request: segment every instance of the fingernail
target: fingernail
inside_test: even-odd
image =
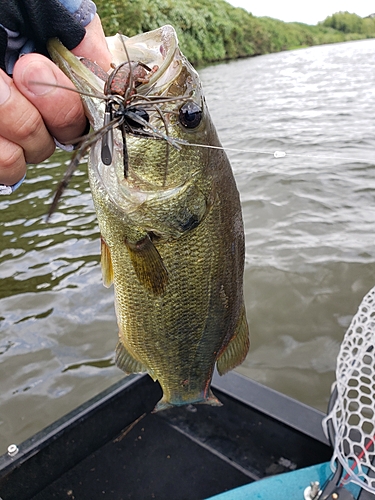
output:
[[[10,96],[10,88],[6,81],[5,82],[1,75],[0,78],[0,105],[6,102]]]
[[[57,82],[56,78],[51,68],[46,65],[46,64],[38,62],[30,63],[24,70],[22,76],[22,82],[34,95],[39,96],[45,95],[55,90],[55,87],[53,87]],[[49,85],[45,85],[46,82]]]

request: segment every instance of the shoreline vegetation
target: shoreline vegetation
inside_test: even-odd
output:
[[[172,24],[177,32],[182,52],[192,63],[199,66],[217,62],[324,44],[371,38],[375,38],[375,14],[365,18],[346,12],[336,13],[314,26],[296,22],[288,23],[268,17],[256,17],[242,8],[233,7],[224,0],[95,0],[107,36],[120,32],[130,37],[142,32],[153,30],[166,24]]]

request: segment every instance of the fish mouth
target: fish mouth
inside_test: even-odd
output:
[[[124,42],[125,42],[128,55],[130,60],[140,62],[150,67],[158,66],[158,70],[150,77],[149,82],[139,86],[137,90],[139,94],[147,94],[150,89],[157,90],[158,93],[163,91],[164,86],[169,86],[177,77],[179,73],[179,64],[173,64],[178,48],[178,42],[177,35],[173,27],[169,25],[165,26],[150,32],[140,34],[131,38],[127,38],[120,34],[106,38],[108,47],[113,57],[113,62],[118,65],[127,60],[127,55],[125,51]]]
[[[194,96],[198,101],[201,97],[199,76],[179,50],[177,34],[172,26],[167,25],[157,29],[130,38],[119,34],[105,39],[113,59],[113,65],[117,66],[128,61],[134,61],[145,65],[150,68],[157,67],[156,71],[151,74],[148,81],[137,86],[136,96],[170,96],[176,100],[172,106],[175,116],[182,102]],[[122,163],[122,138],[119,130],[114,130],[114,154],[111,167],[104,165],[100,159],[100,140],[91,146],[90,159],[92,180],[95,176],[97,188],[106,192],[107,197],[119,208],[128,212],[134,210],[145,201],[161,196],[165,198],[176,196],[176,191],[184,189],[188,177],[170,182],[151,183],[140,177],[134,182],[124,177]],[[104,94],[104,81],[97,76],[55,38],[48,42],[48,49],[52,59],[58,66],[72,81],[80,92],[89,119],[94,130],[103,128],[105,107]]]
[[[120,34],[105,38],[115,67],[129,60],[142,63],[150,68],[155,66],[159,68],[152,74],[147,83],[143,83],[137,87],[137,95],[147,95],[151,89],[153,93],[160,95],[166,91],[179,76],[182,65],[178,57],[179,52],[177,35],[173,27],[168,24],[155,30],[137,35],[130,38]],[[104,82],[82,63],[79,58],[74,55],[61,44],[58,39],[52,39],[48,41],[47,47],[51,57],[57,65],[73,82],[79,91],[86,93],[91,93],[98,98],[103,95]],[[90,97],[82,96],[86,105],[90,120],[95,128],[95,117],[87,102]],[[100,126],[104,123],[100,120]]]

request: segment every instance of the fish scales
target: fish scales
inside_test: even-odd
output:
[[[104,281],[107,286],[114,281],[116,313],[119,327],[119,341],[116,351],[116,362],[126,373],[147,372],[162,385],[163,397],[156,409],[163,409],[170,406],[201,402],[216,405],[220,404],[209,389],[215,362],[221,375],[244,360],[249,347],[248,332],[243,297],[244,235],[239,196],[227,156],[221,149],[198,148],[195,144],[221,146],[209,115],[201,89],[198,75],[179,51],[174,29],[168,26],[126,40],[131,59],[160,67],[146,84],[137,88],[139,95],[161,95],[174,98],[171,102],[158,104],[158,109],[150,107],[150,122],[154,129],[163,130],[170,140],[184,140],[178,149],[167,143],[167,139],[154,140],[127,136],[129,171],[125,179],[123,172],[122,135],[116,131],[113,161],[110,166],[102,165],[100,159],[100,141],[91,148],[89,167],[90,184],[102,238],[102,264]],[[78,68],[72,76],[71,69],[75,62],[64,51],[61,65],[79,89],[87,91],[87,73],[82,77]],[[182,125],[181,111],[187,96],[201,112],[191,115],[200,122],[192,128]],[[90,120],[95,129],[100,127],[103,111],[93,99],[85,97],[85,102]],[[51,47],[51,54],[57,62],[62,58],[55,54],[63,49]],[[145,53],[145,37],[155,56]],[[96,89],[97,82],[91,81],[89,88]],[[140,96],[139,105],[147,106]]]

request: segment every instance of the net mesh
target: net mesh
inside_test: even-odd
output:
[[[374,449],[375,431],[375,286],[363,299],[344,337],[337,360],[336,379],[337,398],[332,409],[324,421],[324,425],[326,433],[333,427],[334,438],[334,452],[332,460],[332,468],[337,458],[344,468],[343,482],[351,481],[375,494],[375,453]]]

